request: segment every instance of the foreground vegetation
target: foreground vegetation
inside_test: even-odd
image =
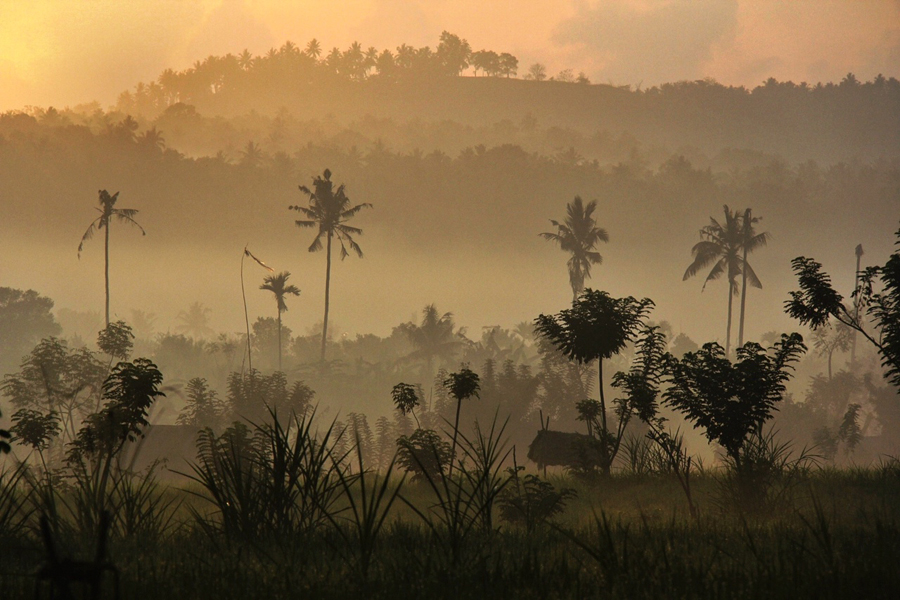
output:
[[[122,598],[245,598],[251,589],[254,597],[345,597],[360,593],[370,597],[601,597],[793,598],[892,597],[900,583],[893,559],[900,548],[898,521],[900,467],[892,461],[872,470],[808,472],[779,509],[767,515],[750,514],[722,505],[721,477],[711,473],[698,478],[702,514],[693,520],[679,499],[676,481],[666,477],[618,475],[598,486],[563,477],[551,480],[558,486],[573,486],[579,494],[553,526],[541,524],[532,531],[505,522],[492,532],[475,531],[454,550],[446,536],[429,530],[406,505],[395,504],[379,537],[369,570],[361,573],[359,547],[350,542],[356,524],[346,510],[332,523],[310,532],[238,540],[205,531],[192,510],[191,487],[169,488],[165,495],[185,501],[166,526],[150,527],[137,535],[115,535],[109,553],[121,574]],[[32,573],[45,554],[30,524],[16,535],[3,537],[4,562],[0,578],[0,589],[6,597],[24,597],[33,591]],[[406,484],[401,493],[413,506],[425,511],[432,500],[427,483]],[[73,531],[63,536],[65,551],[89,554],[94,549]]]
[[[195,457],[178,486],[161,486],[159,461],[140,471],[134,467],[152,404],[165,395],[162,372],[146,357],[127,362],[132,347],[130,327],[113,322],[100,333],[97,345],[118,364],[105,368],[84,348],[77,363],[89,366],[95,385],[75,385],[69,397],[50,375],[71,376],[66,369],[50,371],[40,357],[66,365],[66,349],[52,338],[43,340],[23,362],[22,373],[4,378],[3,392],[18,406],[10,431],[0,430],[0,453],[10,453],[9,437],[33,452],[0,473],[0,541],[8,559],[0,576],[0,590],[21,597],[32,584],[35,566],[46,560],[37,578],[62,595],[111,571],[127,597],[244,597],[249,591],[267,597],[423,596],[452,597],[894,597],[900,578],[892,567],[899,542],[900,461],[883,457],[879,467],[842,471],[820,467],[822,457],[804,449],[795,453],[766,426],[786,394],[785,384],[806,347],[799,333],[784,334],[768,348],[749,341],[731,354],[715,342],[674,357],[662,332],[646,320],[654,302],[578,288],[573,278],[573,307],[534,320],[534,333],[558,354],[584,367],[597,361],[599,400],[582,399],[574,406],[589,434],[556,432],[553,448],[531,443],[527,456],[544,467],[544,478],[524,472],[497,408],[492,420],[476,420],[471,429],[461,426],[461,408],[481,396],[482,378],[466,366],[440,377],[446,406],[455,416],[441,424],[418,419],[424,399],[420,385],[397,383],[390,394],[400,417],[415,419],[416,430],[396,439],[395,448],[372,455],[371,434],[355,417],[345,426],[317,415],[310,389],[299,382],[288,395],[284,374],[232,373],[232,379],[260,401],[235,407],[238,418],[220,433],[208,424],[198,431]],[[785,312],[818,331],[834,320],[862,335],[878,354],[888,383],[900,386],[897,326],[900,288],[900,251],[885,264],[862,271],[850,310],[817,261],[799,256],[793,263],[800,291],[791,292]],[[664,406],[680,414],[721,451],[716,469],[709,469],[689,453],[682,433],[659,410]],[[631,367],[612,376],[616,397],[606,401],[602,365],[632,344]],[[857,407],[849,408],[836,437],[851,449],[862,438]],[[61,547],[96,558],[73,564],[57,559]],[[567,478],[547,480],[546,465],[566,466]],[[202,389],[205,405],[195,398],[195,418],[215,399]],[[75,402],[87,387],[92,390],[85,403]],[[542,435],[552,437],[540,412]]]

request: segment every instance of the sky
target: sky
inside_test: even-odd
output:
[[[838,81],[851,71],[864,81],[878,74],[900,77],[900,0],[489,0],[359,0],[353,1],[207,0],[0,0],[0,112],[32,106],[71,106],[96,100],[105,106],[113,104],[120,93],[142,81],[153,81],[166,68],[182,69],[211,54],[239,53],[245,48],[258,55],[289,40],[301,46],[314,37],[326,48],[345,48],[357,40],[365,47],[394,49],[402,43],[435,46],[444,29],[467,39],[473,48],[512,53],[520,59],[520,76],[534,62],[544,63],[550,76],[564,69],[583,72],[594,82],[647,87],[661,83],[710,77],[724,84],[755,86],[769,77],[800,82]]]

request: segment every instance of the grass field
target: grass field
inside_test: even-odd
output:
[[[447,525],[428,526],[415,510],[434,519],[435,490],[425,482],[405,482],[383,525],[367,543],[354,534],[361,522],[349,510],[346,496],[336,498],[333,520],[325,519],[315,528],[241,536],[204,528],[202,521],[210,505],[193,494],[204,492],[196,483],[155,491],[176,502],[170,523],[128,535],[113,532],[108,555],[121,573],[121,598],[422,598],[894,598],[900,593],[900,570],[895,567],[900,551],[900,466],[890,461],[869,469],[839,470],[814,468],[793,480],[777,502],[760,511],[739,511],[723,485],[724,474],[711,472],[696,474],[693,487],[700,515],[691,517],[677,480],[666,476],[614,475],[611,479],[586,482],[561,474],[548,477],[556,489],[573,488],[577,494],[551,523],[540,523],[531,531],[501,519],[495,506],[491,530],[478,523],[456,536]],[[7,598],[31,597],[35,583],[32,575],[45,558],[33,513],[18,534],[7,532],[1,543],[0,596]],[[95,542],[71,526],[62,528],[59,541],[65,555],[89,556]],[[362,498],[358,480],[351,492],[357,505]],[[367,547],[371,564],[362,566]],[[383,499],[375,504],[376,511],[387,506]]]

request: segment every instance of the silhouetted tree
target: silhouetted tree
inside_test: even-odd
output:
[[[791,299],[785,303],[786,313],[815,330],[827,325],[831,318],[860,333],[875,347],[881,357],[886,376],[895,387],[900,388],[900,250],[896,250],[889,258],[884,266],[869,267],[862,273],[857,287],[853,294],[858,308],[850,309],[843,303],[843,297],[832,287],[829,275],[821,271],[821,264],[809,258],[799,257],[792,260],[792,267],[798,278],[800,290],[790,292]],[[858,310],[863,309],[879,331],[868,332]],[[900,231],[898,229],[896,245],[900,246]],[[875,283],[880,283],[882,289],[876,292]]]
[[[117,359],[122,361],[127,360],[134,346],[133,341],[135,336],[132,332],[132,328],[123,321],[120,320],[109,324],[104,330],[99,331],[97,343],[99,349],[106,354],[110,356],[110,360]]]
[[[324,170],[322,177],[316,176],[313,181],[313,191],[302,185],[298,187],[309,199],[309,207],[295,205],[289,206],[289,210],[297,210],[308,219],[295,221],[296,225],[303,228],[318,227],[318,231],[308,252],[315,252],[323,249],[322,237],[326,237],[326,262],[325,307],[321,348],[321,362],[325,360],[329,307],[331,259],[332,241],[336,237],[341,247],[340,255],[342,260],[349,256],[347,245],[362,259],[363,252],[352,236],[363,234],[361,229],[347,225],[346,222],[354,216],[363,208],[373,206],[367,202],[351,207],[350,199],[346,196],[343,184],[334,189],[329,168]]]
[[[440,315],[433,303],[423,309],[423,315],[421,324],[417,325],[411,322],[400,325],[398,329],[403,332],[416,349],[416,350],[405,358],[414,360],[421,359],[425,361],[427,371],[425,375],[430,379],[434,374],[434,363],[436,359],[449,359],[459,348],[462,340],[454,330],[455,326],[452,313],[448,312]]]
[[[259,289],[271,291],[274,295],[276,300],[277,308],[278,346],[278,370],[282,372],[282,313],[288,310],[285,300],[286,295],[299,296],[301,290],[292,284],[285,284],[290,275],[289,272],[284,271],[276,275],[270,275],[264,278],[264,282]]]
[[[762,219],[751,216],[751,208],[747,208],[742,218],[741,227],[742,275],[740,316],[738,346],[742,346],[744,342],[744,326],[746,297],[748,277],[754,287],[762,288],[761,284],[747,261],[747,255],[758,247],[766,245],[770,235],[766,232],[756,234],[753,225]]]
[[[499,56],[499,74],[508,78],[517,74],[518,64],[518,59],[514,56],[508,53],[501,53]]]
[[[525,77],[525,79],[537,81],[542,81],[546,79],[546,68],[543,64],[539,63],[534,63],[529,67],[528,72]]]
[[[440,62],[442,68],[446,74],[455,76],[460,74],[469,65],[469,61],[471,54],[471,48],[468,42],[449,32],[443,31],[440,37],[440,41],[435,55]]]
[[[186,387],[186,400],[185,405],[177,418],[177,423],[183,425],[206,427],[216,428],[225,413],[226,406],[219,398],[217,392],[210,388],[205,378],[195,377],[189,381]]]
[[[603,383],[603,361],[620,352],[628,342],[633,340],[649,310],[655,305],[649,298],[638,300],[632,297],[617,299],[605,292],[586,289],[573,303],[572,308],[563,310],[556,315],[540,315],[535,321],[535,331],[569,358],[583,364],[597,360],[600,405],[598,425],[602,458],[601,465],[605,475],[609,475],[612,461],[621,440],[621,434],[615,436],[610,432]],[[583,407],[589,409],[589,404]]]
[[[459,431],[459,424],[462,401],[472,397],[480,398],[480,379],[478,374],[472,371],[464,364],[460,371],[449,374],[443,383],[445,388],[457,403],[450,456],[450,470],[452,473],[453,462],[456,456],[455,452],[457,444]]]
[[[732,298],[737,295],[738,289],[737,277],[743,274],[750,285],[761,289],[762,285],[752,268],[746,261],[746,253],[766,243],[768,233],[755,234],[751,222],[749,227],[745,229],[744,218],[737,210],[731,211],[726,204],[724,207],[725,219],[723,224],[711,217],[711,223],[700,230],[700,235],[704,239],[693,246],[692,251],[694,259],[684,273],[683,280],[687,280],[709,265],[713,265],[704,282],[703,290],[708,282],[715,280],[725,274],[728,281],[728,307],[725,352],[730,353],[730,337],[732,318]]]
[[[214,331],[209,325],[209,316],[212,310],[198,301],[191,304],[187,311],[180,311],[177,317],[180,324],[176,326],[176,330],[199,339],[207,336],[214,335]]]
[[[733,364],[718,343],[706,343],[698,352],[688,352],[679,360],[669,355],[667,379],[670,385],[663,393],[665,403],[683,413],[688,420],[703,428],[709,441],[720,444],[733,461],[739,473],[753,465],[745,465],[743,451],[750,436],[762,434],[762,426],[771,416],[777,402],[781,400],[794,363],[806,349],[801,336],[795,333],[782,335],[768,353],[758,344],[751,342],[737,349],[737,361]]]
[[[100,213],[99,217],[95,219],[84,233],[78,248],[78,254],[79,258],[85,242],[92,238],[96,229],[105,229],[105,249],[104,253],[105,267],[105,293],[106,297],[105,312],[105,325],[109,326],[109,307],[110,303],[109,280],[109,226],[112,219],[131,224],[137,227],[145,236],[145,230],[133,219],[138,211],[134,209],[115,208],[119,192],[111,196],[106,190],[99,190],[99,201],[100,205],[97,209]]]
[[[581,198],[577,195],[572,203],[567,204],[567,216],[564,222],[560,223],[554,220],[549,221],[559,230],[554,233],[547,232],[539,234],[542,238],[558,243],[562,250],[571,254],[568,264],[570,282],[573,292],[573,301],[577,299],[584,288],[584,279],[590,277],[591,264],[602,264],[602,257],[595,249],[598,242],[608,242],[609,238],[605,229],[598,228],[593,213],[596,208],[596,201],[591,201],[585,206]]]
[[[304,53],[309,57],[317,60],[321,55],[321,46],[317,39],[313,38],[307,44]]]
[[[42,338],[59,335],[62,330],[51,312],[54,305],[53,299],[39,295],[34,289],[25,291],[7,287],[0,287],[0,337],[3,341],[0,345],[0,373],[7,372],[7,368],[17,365],[23,355],[27,353]]]

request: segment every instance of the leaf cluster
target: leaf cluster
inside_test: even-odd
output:
[[[523,525],[530,535],[538,526],[564,511],[567,501],[577,496],[576,490],[568,488],[556,489],[550,482],[542,480],[539,476],[530,473],[520,478],[519,473],[525,467],[508,468],[510,476],[510,483],[503,491],[498,498],[501,518],[510,523]]]
[[[396,408],[404,415],[411,413],[420,403],[416,388],[415,386],[401,382],[395,385],[392,389],[391,396]]]
[[[662,394],[666,403],[684,414],[686,418],[704,429],[708,439],[721,445],[729,456],[738,461],[741,448],[752,433],[760,431],[763,423],[771,417],[776,404],[782,397],[786,382],[791,376],[792,365],[806,349],[801,336],[795,333],[785,335],[767,352],[758,344],[750,342],[737,349],[737,361],[733,364],[718,343],[706,343],[699,351],[687,353],[680,361],[669,355],[666,359],[668,389]]]
[[[111,357],[126,361],[133,347],[133,343],[134,335],[131,327],[121,320],[108,324],[104,329],[99,332],[97,344],[100,350]]]
[[[407,472],[413,474],[412,479],[416,480],[429,477],[434,478],[449,465],[451,457],[451,448],[449,443],[442,439],[439,433],[431,429],[418,428],[408,436],[400,436],[397,440],[397,464]]]
[[[444,386],[451,395],[459,401],[473,397],[480,397],[480,379],[478,374],[474,372],[467,366],[463,366],[459,372],[450,373],[444,381]]]
[[[335,453],[335,428],[333,423],[321,434],[313,428],[315,409],[299,416],[294,414],[286,424],[282,424],[274,410],[270,410],[267,422],[261,424],[236,422],[219,437],[209,428],[202,431],[198,439],[198,462],[191,465],[192,474],[186,475],[204,488],[197,495],[214,506],[213,517],[192,508],[194,516],[205,531],[214,538],[221,533],[232,540],[250,540],[275,534],[308,534],[328,521],[340,489],[340,481],[334,474],[345,457]]]
[[[107,401],[102,410],[89,416],[71,446],[69,454],[70,461],[79,461],[83,455],[103,457],[114,455],[123,447],[126,441],[135,441],[148,423],[147,418],[150,407],[156,398],[166,396],[159,388],[163,380],[163,376],[154,363],[147,358],[138,358],[133,363],[121,362],[116,365],[103,384],[103,398]]]
[[[811,258],[797,257],[792,262],[792,267],[798,278],[800,290],[790,292],[790,300],[785,302],[785,310],[788,315],[815,329],[827,326],[830,317],[860,333],[874,346],[881,356],[882,364],[886,371],[886,376],[895,387],[900,388],[900,249],[891,255],[884,266],[869,267],[860,273],[859,283],[853,294],[855,306],[852,311],[844,305],[842,296],[832,286],[830,276],[822,270],[822,265]],[[862,309],[872,319],[877,329],[876,333],[867,332],[859,313]],[[896,245],[900,246],[900,231],[898,229]],[[880,282],[880,290],[876,287]]]
[[[617,299],[602,291],[597,291],[587,288],[578,298],[570,309],[565,309],[556,315],[540,315],[535,321],[535,332],[549,341],[568,358],[584,363],[597,359],[608,359],[623,349],[628,342],[632,341],[639,326],[654,304],[652,300],[645,298],[638,300],[632,297]]]
[[[620,420],[626,419],[635,413],[641,421],[649,423],[657,418],[658,404],[657,400],[666,365],[666,344],[665,335],[658,326],[645,325],[637,338],[635,345],[635,357],[632,365],[628,372],[618,372],[613,376],[612,385],[623,393],[623,398],[616,400],[616,411]]]

